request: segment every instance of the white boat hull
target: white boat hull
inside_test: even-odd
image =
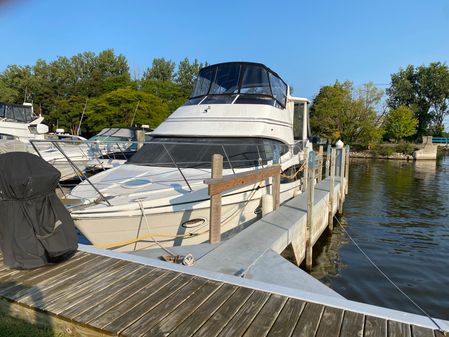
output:
[[[114,249],[120,251],[131,251],[164,247],[193,245],[205,242],[209,239],[209,207],[196,208],[195,204],[185,205],[184,209],[176,211],[167,206],[164,211],[158,212],[153,209],[143,209],[144,217],[141,211],[138,215],[114,217],[105,214],[105,217],[80,217],[74,216],[75,224],[82,234],[94,245],[98,247]],[[232,236],[234,232],[241,230],[260,218],[261,196],[266,193],[266,189],[260,189],[253,194],[250,200],[245,201],[235,195],[223,198],[222,215],[222,229],[223,239]],[[299,189],[299,182],[287,184],[289,189],[281,192],[281,202],[291,198]],[[185,228],[181,224],[193,219],[205,219],[204,224],[191,228]],[[232,199],[241,200],[233,203]]]

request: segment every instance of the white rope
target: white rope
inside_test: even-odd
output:
[[[148,232],[148,233],[152,233],[150,231],[148,220],[144,211],[143,205],[141,200],[137,200],[138,203],[142,214],[143,219],[144,218]],[[174,257],[178,256],[175,254],[165,247],[164,247],[152,236],[149,237],[158,245],[158,246],[169,254]]]
[[[334,217],[337,221],[342,229],[356,247],[363,255],[377,270],[383,277],[387,280],[406,298],[418,309],[426,316],[430,319],[430,320],[437,328],[441,332],[443,332],[442,328],[438,324],[428,313],[411,298],[397,285],[394,282],[381,268],[376,265],[376,264],[366,253],[357,243],[352,237],[346,230],[342,224],[335,215]]]

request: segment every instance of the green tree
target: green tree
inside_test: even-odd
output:
[[[175,63],[171,60],[167,60],[164,58],[155,58],[152,62],[152,66],[145,71],[144,70],[143,79],[167,81],[172,81],[174,78]]]
[[[186,91],[189,95],[192,92],[194,84],[196,80],[200,69],[207,65],[207,61],[205,64],[201,63],[200,64],[196,58],[191,64],[188,58],[184,58],[178,65],[178,70],[176,75],[175,82],[180,85],[182,89]]]
[[[19,93],[18,91],[7,86],[0,78],[0,102],[7,103],[12,103],[17,102],[19,97]]]
[[[384,122],[385,130],[387,136],[393,139],[397,142],[402,139],[406,137],[413,136],[416,132],[416,128],[418,124],[418,119],[414,116],[414,112],[409,108],[405,106],[401,106],[396,109],[392,109],[386,114]]]
[[[400,69],[399,72],[391,75],[391,86],[387,89],[388,99],[388,104],[391,108],[395,109],[401,106],[407,106],[414,112],[415,116],[418,120],[417,137],[434,132],[441,133],[444,129],[443,122],[444,118],[449,112],[449,68],[445,63],[435,62],[427,66],[423,65],[415,68],[412,64],[405,69]]]
[[[163,102],[160,98],[152,94],[139,91],[129,88],[121,88],[90,100],[86,112],[86,128],[92,132],[98,132],[105,127],[120,126],[140,125],[146,124],[153,128],[157,127],[161,122],[167,118],[170,112],[167,104]]]
[[[350,82],[347,81],[343,83],[336,81],[334,85],[321,87],[319,94],[315,97],[311,110],[311,125],[315,132],[324,137],[334,141],[341,139],[346,143],[362,145],[369,148],[379,142],[382,136],[382,130],[376,126],[377,115],[373,107],[378,104],[381,96],[368,85],[365,87],[370,89],[369,93],[360,97]]]
[[[190,92],[186,92],[180,85],[173,82],[167,81],[153,80],[141,80],[139,88],[144,92],[152,94],[158,97],[169,106],[170,113],[171,112],[175,111],[177,108],[185,103],[189,96]]]

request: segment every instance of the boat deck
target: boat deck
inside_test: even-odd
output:
[[[79,251],[72,259],[62,264],[25,271],[10,270],[0,263],[0,311],[36,324],[49,325],[56,331],[79,336],[100,336],[109,335],[132,336],[324,336],[390,336],[433,337],[444,336],[440,332],[424,327],[381,318],[326,305],[236,284],[202,276],[129,261],[118,258],[114,255],[106,256]]]

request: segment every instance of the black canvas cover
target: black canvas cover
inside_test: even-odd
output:
[[[0,154],[0,247],[3,254],[4,263],[11,268],[24,269],[34,268],[51,263],[61,262],[71,257],[77,250],[77,236],[73,221],[70,215],[56,195],[55,191],[60,177],[60,172],[38,156],[24,152],[11,152],[4,154]]]

